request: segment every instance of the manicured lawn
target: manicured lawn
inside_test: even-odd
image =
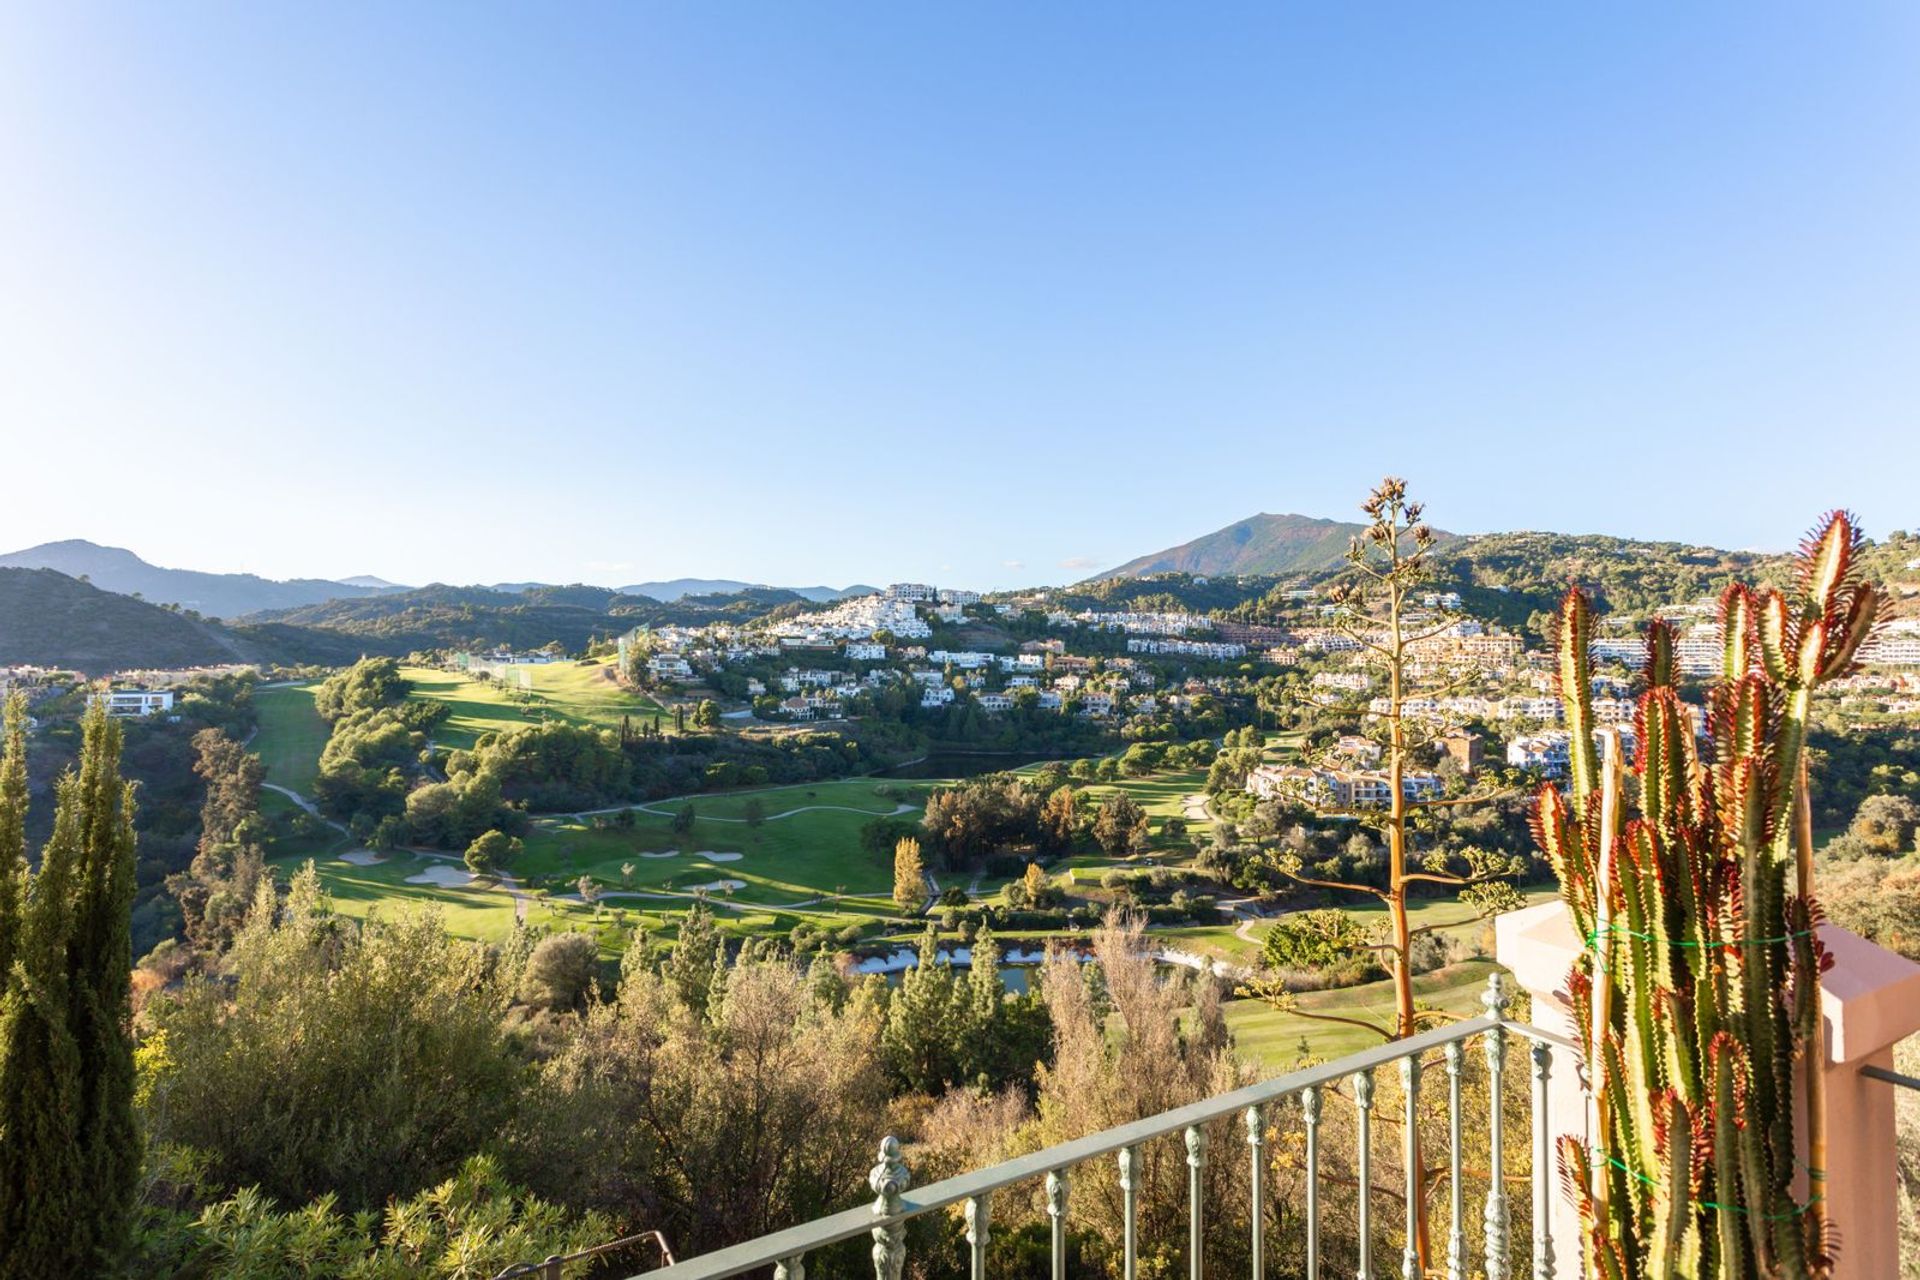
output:
[[[735,791],[652,802],[647,807],[673,814],[691,803],[699,816],[744,821],[750,808],[757,803],[766,820],[791,811],[823,807],[852,809],[869,816],[887,816],[905,805],[917,810],[923,807],[929,784],[850,779]],[[797,813],[791,818],[777,818],[784,823],[806,816]]]
[[[389,855],[380,864],[363,867],[344,862],[332,854],[313,858],[323,885],[342,914],[361,918],[376,910],[388,919],[413,908],[430,907],[439,912],[448,931],[458,936],[493,941],[506,937],[513,927],[512,898],[499,890],[473,887],[453,888],[406,882],[406,878],[434,866],[456,866],[402,851]],[[305,858],[278,857],[272,864],[281,876],[291,876]]]
[[[402,667],[402,675],[413,683],[413,697],[449,703],[450,717],[433,732],[437,745],[470,749],[481,735],[556,719],[614,731],[630,716],[637,728],[663,710],[656,701],[625,689],[615,682],[611,662],[561,663],[518,665],[507,683],[472,679],[463,673],[423,667]],[[527,672],[532,688],[523,692],[518,686],[518,672]]]
[[[608,889],[691,891],[733,880],[744,882],[732,890],[736,900],[781,905],[843,892],[864,899],[874,911],[886,910],[892,882],[891,857],[871,855],[859,846],[860,829],[875,817],[895,812],[902,800],[875,791],[903,792],[898,785],[861,780],[672,800],[635,814],[631,829],[565,818],[540,821],[526,839],[526,850],[514,867],[516,873],[554,886],[587,873]],[[690,804],[696,815],[692,830],[683,837],[672,830],[673,814]],[[752,799],[758,799],[767,815],[758,824],[745,821],[745,810]],[[705,853],[740,853],[739,860],[708,859]],[[708,890],[718,897],[727,891],[722,887]],[[918,809],[900,815],[914,818]]]
[[[1095,805],[1114,793],[1125,792],[1146,811],[1156,832],[1168,818],[1188,819],[1189,831],[1197,831],[1208,825],[1204,820],[1187,818],[1186,797],[1203,794],[1206,778],[1205,771],[1185,771],[1174,773],[1163,773],[1141,778],[1127,778],[1112,782],[1087,783],[1082,789]]]
[[[256,689],[254,699],[259,725],[250,747],[267,767],[267,781],[310,795],[316,774],[318,759],[330,735],[330,727],[313,708],[314,685],[306,684]]]
[[[1421,901],[1409,907],[1410,927],[1417,929],[1438,924],[1439,930],[1466,947],[1477,947],[1484,933],[1491,928],[1491,921],[1471,919],[1471,912],[1449,899]],[[1366,922],[1385,928],[1386,906],[1376,900],[1341,905],[1343,909]],[[1558,897],[1557,887],[1537,886],[1520,890],[1527,906],[1534,906]],[[1256,937],[1263,937],[1260,925],[1254,931]]]
[[[1281,1012],[1255,999],[1234,999],[1227,1004],[1226,1016],[1241,1055],[1271,1070],[1289,1070],[1303,1051],[1314,1058],[1331,1059],[1382,1043],[1382,1038],[1358,1026],[1312,1019],[1300,1013]],[[1463,1017],[1476,1016],[1482,1009],[1480,1002],[1489,975],[1500,967],[1489,959],[1473,959],[1414,977],[1416,1000],[1421,1007],[1432,1007]],[[1338,990],[1302,993],[1297,999],[1301,1010],[1360,1018],[1380,1027],[1389,1025],[1396,1007],[1391,979]]]
[[[1290,731],[1273,733],[1266,735],[1263,751],[1264,758],[1270,762],[1279,763],[1290,763],[1299,753],[1305,742],[1306,735],[1302,732]]]
[[[1379,1043],[1379,1038],[1360,1028],[1280,1012],[1257,1000],[1237,999],[1228,1003],[1228,1019],[1244,1056],[1260,1060],[1270,1068],[1291,1067],[1304,1037],[1313,1057],[1331,1058]],[[1488,975],[1499,967],[1485,955],[1476,955],[1415,978],[1416,999],[1422,1007],[1430,1006],[1463,1016],[1478,1016]],[[1361,1017],[1377,1025],[1386,1025],[1394,1013],[1394,995],[1390,978],[1371,983],[1328,991],[1301,993],[1297,998],[1301,1010]],[[1467,920],[1468,912],[1451,900],[1422,903],[1409,912],[1415,928],[1435,924],[1469,951],[1477,950],[1490,921]],[[1557,889],[1539,886],[1522,891],[1529,907],[1556,897]],[[1384,920],[1385,906],[1374,904],[1347,909],[1368,920]],[[1264,924],[1249,930],[1255,939],[1263,939]]]

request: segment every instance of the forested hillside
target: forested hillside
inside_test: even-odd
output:
[[[134,666],[184,666],[243,661],[245,647],[216,625],[127,596],[105,591],[50,569],[0,568],[0,662],[69,668],[92,673]]]
[[[792,591],[756,587],[729,595],[686,596],[670,605],[587,585],[541,586],[517,593],[478,587],[456,587],[437,584],[414,590],[258,614],[246,620],[255,627],[288,626],[366,638],[382,651],[503,645],[527,649],[556,641],[572,651],[586,648],[590,641],[641,625],[698,624],[726,621],[744,622],[781,610],[817,607]]]

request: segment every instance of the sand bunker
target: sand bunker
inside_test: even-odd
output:
[[[738,862],[745,856],[739,852],[697,851],[693,856],[705,859],[711,862],[721,863]]]
[[[426,884],[449,888],[465,887],[474,880],[474,876],[463,868],[437,865],[405,878],[407,883]]]
[[[737,890],[746,886],[746,882],[738,879],[721,879],[706,883],[686,886],[687,891],[725,892],[729,890]]]
[[[380,864],[385,861],[384,857],[371,851],[365,850],[358,850],[341,854],[338,860],[355,866],[366,867]]]
[[[638,854],[639,857],[649,859],[664,859],[673,858],[679,856],[677,851],[671,850],[666,851],[652,852],[642,852]]]

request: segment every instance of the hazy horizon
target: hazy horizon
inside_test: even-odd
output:
[[[1443,11],[1420,6],[1078,12],[993,4],[960,8],[341,5],[309,9],[16,9],[0,21],[0,236],[0,419],[13,486],[0,510],[0,548],[82,537],[165,566],[288,577],[627,583],[696,575],[797,585],[925,579],[988,588],[1074,580],[1266,510],[1349,520],[1381,473],[1403,474],[1445,529],[1592,531],[1730,547],[1788,548],[1826,507],[1851,506],[1875,536],[1920,523],[1911,484],[1920,455],[1920,147],[1920,10],[1892,3],[1818,12],[1776,5]]]
[[[952,577],[936,580],[926,574],[856,576],[841,582],[821,579],[778,581],[722,572],[670,572],[623,578],[504,577],[496,575],[469,579],[437,576],[405,581],[375,570],[335,573],[276,575],[246,566],[214,568],[199,564],[167,564],[142,554],[138,547],[115,546],[84,537],[46,539],[29,545],[0,547],[0,556],[67,542],[86,542],[112,550],[128,551],[160,569],[254,575],[276,581],[300,578],[346,583],[357,578],[376,578],[396,587],[416,588],[434,585],[473,587],[532,584],[555,586],[585,585],[616,589],[629,586],[686,581],[733,581],[755,586],[810,589],[820,587],[843,590],[858,586],[884,588],[889,582],[934,581],[934,585],[986,591],[1065,586],[1086,580],[1136,558],[1172,548],[1217,530],[1212,529],[1156,547],[1142,549],[1139,554],[1079,571],[1060,567],[1053,574],[986,586]],[[1506,532],[1537,532],[1628,537],[1651,542],[1674,542],[1713,547],[1718,550],[1759,554],[1783,554],[1793,550],[1793,544],[1769,547],[1736,547],[1661,537],[1654,534],[1623,534],[1611,530],[1519,529],[1511,530],[1447,530],[1467,537]],[[1324,517],[1302,512],[1254,514],[1287,514],[1360,523],[1340,516]],[[1897,526],[1878,531],[1883,537]],[[1218,529],[1237,522],[1225,521]]]

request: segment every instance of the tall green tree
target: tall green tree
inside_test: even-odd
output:
[[[894,854],[894,882],[892,899],[903,916],[915,913],[926,898],[925,872],[919,841],[911,837],[902,837],[896,844]]]
[[[130,1030],[131,908],[136,879],[132,788],[120,777],[121,730],[97,706],[85,718],[80,767],[59,782],[54,829],[35,872],[25,862],[24,704],[16,697],[7,706],[4,753],[0,755],[0,867],[7,885],[0,899],[0,939],[7,939],[7,970],[0,977],[0,1242],[0,1279],[107,1273],[118,1267],[141,1154],[133,1112],[134,1071]]]
[[[181,906],[186,932],[195,944],[211,952],[223,951],[249,911],[259,882],[265,872],[257,798],[266,772],[262,761],[219,728],[207,728],[194,735],[195,773],[207,783],[201,811],[202,830],[189,871],[170,877],[168,886]]]

